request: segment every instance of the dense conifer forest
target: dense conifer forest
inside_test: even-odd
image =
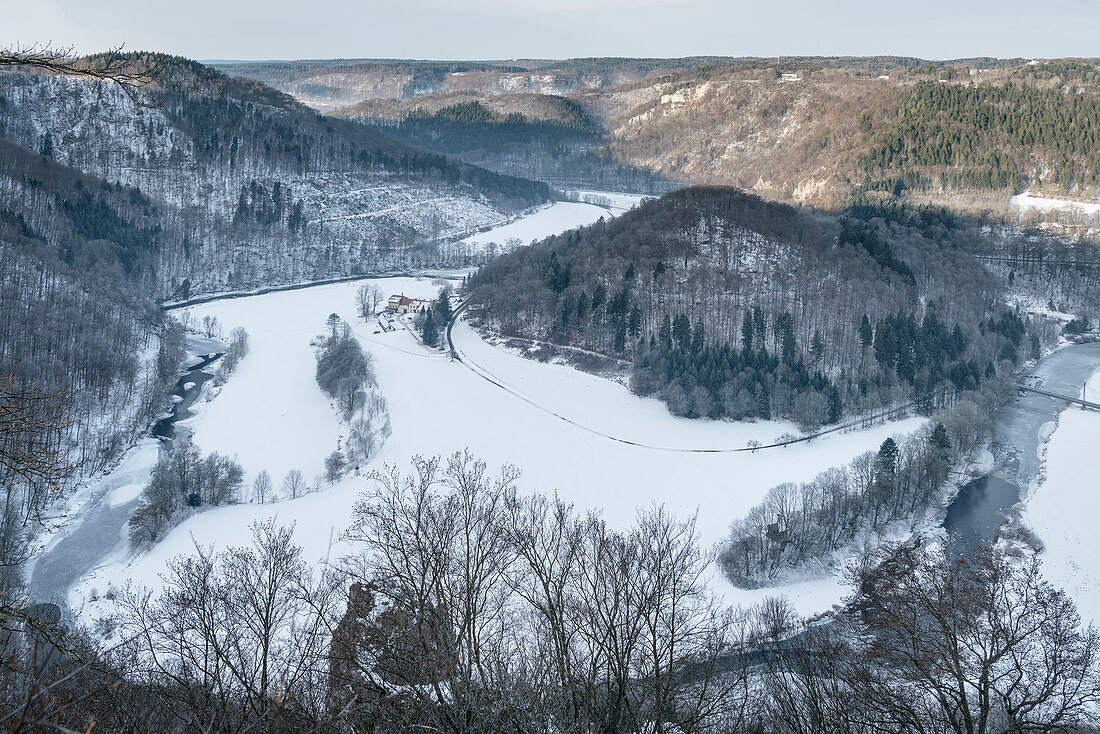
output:
[[[963,85],[924,81],[899,94],[900,103],[878,130],[869,111],[860,122],[874,142],[864,161],[870,176],[886,173],[901,174],[910,188],[929,188],[936,184],[943,188],[1013,189],[1018,192],[1036,180],[1035,157],[1051,162],[1053,183],[1063,190],[1095,185],[1100,178],[1100,99],[1061,89],[1045,89],[1022,83]]]

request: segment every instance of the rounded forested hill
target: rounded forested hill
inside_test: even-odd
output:
[[[631,387],[639,394],[660,396],[677,415],[718,418],[790,417],[807,426],[836,422],[845,413],[919,399],[929,409],[997,374],[1002,361],[1017,362],[1024,335],[1017,316],[994,309],[999,287],[966,249],[982,233],[975,225],[936,211],[888,211],[865,207],[837,217],[775,203],[727,186],[690,187],[647,202],[622,216],[520,248],[484,267],[468,283],[474,301],[484,306],[487,325],[503,334],[579,347],[633,360]]]
[[[408,143],[450,154],[459,154],[475,150],[500,152],[516,145],[558,146],[564,143],[595,142],[600,132],[597,125],[577,103],[560,96],[531,94],[487,95],[467,93],[452,93],[413,100],[380,99],[367,101],[335,111],[334,116],[358,121],[368,125],[380,125],[380,130]]]

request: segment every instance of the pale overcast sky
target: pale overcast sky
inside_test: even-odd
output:
[[[468,59],[561,58],[581,56],[792,55],[902,55],[936,59],[975,56],[1063,57],[1100,55],[1100,0],[920,0],[906,3],[847,0],[533,0],[149,0],[0,0],[0,46],[48,41],[87,53],[123,43],[129,50],[158,50],[200,59],[389,58]]]

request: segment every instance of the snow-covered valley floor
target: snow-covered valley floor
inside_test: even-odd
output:
[[[827,438],[807,444],[753,453],[691,453],[643,448],[605,439],[560,419],[555,414],[636,440],[683,448],[741,447],[750,439],[768,440],[794,427],[781,421],[746,424],[686,420],[673,417],[657,400],[637,398],[617,383],[556,365],[533,362],[488,345],[464,323],[455,328],[456,343],[509,387],[546,409],[489,382],[442,352],[427,351],[405,328],[383,333],[374,321],[365,323],[355,315],[355,282],[202,304],[193,309],[193,316],[214,315],[226,329],[241,325],[250,333],[251,349],[222,391],[189,422],[199,448],[236,456],[244,468],[246,485],[265,468],[278,483],[287,471],[299,468],[310,479],[321,473],[324,457],[335,448],[340,428],[337,417],[314,380],[314,356],[309,344],[332,312],[352,323],[363,347],[374,355],[380,386],[389,403],[393,432],[371,466],[393,463],[406,468],[414,455],[448,454],[467,448],[494,468],[511,463],[523,470],[522,489],[532,492],[555,492],[580,508],[600,510],[612,526],[628,527],[639,508],[661,503],[685,515],[698,512],[698,529],[705,544],[717,543],[725,535],[729,522],[757,503],[769,487],[783,481],[805,481],[827,467],[845,463],[857,454],[876,447],[888,435],[915,429],[918,418]],[[273,517],[296,526],[296,539],[312,560],[334,559],[351,549],[339,541],[357,496],[370,480],[353,475],[319,492],[288,501],[223,507],[200,513],[176,528],[149,552],[135,559],[120,553],[74,587],[69,603],[79,609],[93,588],[121,587],[128,580],[155,586],[168,558],[201,546],[239,543],[253,521]],[[835,579],[782,587],[804,614],[827,609],[843,592]],[[376,280],[386,291],[427,298],[439,289],[431,277]],[[714,587],[732,602],[756,600],[777,590],[737,591],[716,577]]]
[[[511,223],[466,237],[462,242],[482,248],[494,242],[502,251],[508,251],[519,245],[527,245],[550,234],[594,223],[602,217],[607,219],[620,214],[643,197],[627,195],[614,195],[615,199],[608,199],[610,206],[578,202],[555,202]]]
[[[1081,213],[1091,215],[1100,213],[1100,203],[1079,201],[1034,195],[1029,190],[1010,197],[1010,206],[1022,210],[1037,210],[1043,212],[1048,212],[1057,210],[1068,211],[1077,211]]]
[[[612,526],[629,527],[640,508],[661,504],[683,515],[698,514],[697,529],[705,545],[718,544],[726,535],[729,523],[759,502],[771,485],[808,480],[828,467],[846,464],[857,454],[876,448],[886,436],[912,431],[922,422],[915,418],[856,432],[835,434],[804,444],[749,453],[696,453],[688,450],[738,448],[753,440],[766,444],[795,427],[785,422],[733,423],[676,419],[658,400],[637,398],[620,384],[563,366],[530,361],[486,342],[464,322],[454,328],[455,343],[470,364],[451,360],[445,352],[426,350],[406,328],[383,332],[375,319],[364,322],[355,311],[355,281],[198,304],[190,309],[194,320],[215,316],[226,333],[238,325],[249,331],[250,351],[215,398],[197,403],[188,425],[200,450],[235,456],[245,469],[245,503],[202,511],[174,529],[148,552],[134,558],[122,543],[69,591],[69,605],[92,618],[110,612],[110,602],[90,598],[130,583],[156,587],[169,559],[201,547],[241,544],[252,522],[272,518],[295,527],[295,539],[310,560],[335,560],[352,549],[340,539],[370,470],[392,463],[407,470],[410,458],[469,450],[495,470],[508,463],[522,470],[522,490],[557,494],[580,509],[600,511]],[[333,312],[352,325],[363,348],[374,356],[381,391],[389,403],[393,432],[371,464],[330,486],[319,481],[325,457],[335,449],[343,429],[337,415],[315,382],[315,357],[310,344]],[[538,238],[606,216],[610,211],[594,205],[559,203],[480,236],[487,242]],[[846,592],[836,577],[747,592],[732,588],[715,572],[711,587],[731,603],[750,603],[775,594],[786,594],[803,615],[826,610]],[[285,474],[295,468],[324,489],[295,499],[263,504],[248,502],[250,484],[258,472],[268,470],[277,488]],[[387,292],[425,298],[436,296],[441,279],[433,276],[373,280]],[[648,448],[608,438],[600,433],[658,448]],[[142,466],[147,472],[152,461],[143,453]],[[126,481],[128,498],[136,479]]]

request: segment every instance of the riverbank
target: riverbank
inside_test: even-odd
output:
[[[1084,623],[1100,622],[1100,536],[1096,531],[1097,518],[1100,514],[1100,484],[1097,479],[1100,462],[1096,453],[1100,444],[1100,412],[1072,406],[1061,413],[1055,424],[1046,429],[1041,455],[1042,467],[1037,477],[1030,485],[1020,513],[1020,525],[1030,530],[1033,536],[1022,538],[1038,544],[1045,578],[1057,587],[1064,588],[1077,604]],[[1100,370],[1096,370],[1086,383],[1085,394],[1091,396],[1100,395]]]
[[[64,524],[58,524],[28,568],[28,596],[37,602],[54,603],[67,610],[67,590],[104,559],[127,552],[126,526],[157,462],[164,444],[175,440],[177,424],[193,416],[191,408],[203,392],[203,386],[214,374],[205,370],[221,356],[215,350],[225,346],[213,340],[200,337],[188,337],[188,358],[177,380],[170,409],[151,426],[150,432],[122,455],[117,464],[96,479],[89,481],[70,499]]]
[[[1067,402],[1045,395],[1028,392],[1020,394],[996,414],[992,447],[995,461],[985,482],[962,488],[959,501],[967,503],[975,513],[969,517],[964,516],[955,518],[957,525],[971,524],[973,533],[988,542],[995,542],[1006,517],[1011,517],[1015,506],[1029,494],[1030,487],[1040,476],[1043,464],[1042,453],[1043,445],[1060,413],[1067,408]],[[1028,384],[1059,395],[1078,398],[1083,387],[1100,365],[1100,343],[1065,344],[1040,360],[1025,378]]]

